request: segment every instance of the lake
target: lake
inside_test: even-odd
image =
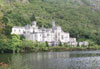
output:
[[[14,69],[100,69],[100,52],[99,50],[97,51],[75,51],[59,52],[50,52],[34,53],[30,53],[18,54],[12,55],[14,54],[0,54],[0,62],[4,62],[10,64],[13,68]]]

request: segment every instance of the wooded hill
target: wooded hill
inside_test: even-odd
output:
[[[0,0],[0,39],[1,39],[6,42],[10,37],[11,27],[16,26],[23,26],[27,24],[31,24],[32,21],[35,20],[38,22],[39,27],[41,27],[43,25],[48,28],[51,27],[51,23],[53,19],[55,20],[57,25],[60,25],[65,32],[69,32],[71,35],[71,37],[75,37],[79,40],[77,41],[90,40],[96,43],[96,44],[100,44],[100,1],[98,0]],[[1,42],[2,44],[2,41]]]

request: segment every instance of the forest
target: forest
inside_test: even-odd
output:
[[[57,25],[60,25],[65,32],[69,32],[71,35],[71,37],[76,37],[78,41],[84,41],[88,40],[97,45],[100,45],[100,11],[100,1],[96,0],[0,0],[0,50],[1,52],[6,51],[15,51],[15,50],[19,51],[20,49],[29,48],[31,46],[32,42],[26,40],[20,36],[16,35],[11,35],[11,28],[14,26],[23,26],[27,24],[29,24],[33,23],[31,22],[36,20],[38,22],[38,26],[41,27],[43,25],[47,28],[51,27],[51,24],[52,20],[55,20]],[[47,47],[49,45],[46,43],[46,45],[43,45]],[[27,45],[31,44],[30,45],[30,46]],[[26,46],[25,44],[26,41]],[[34,42],[33,44],[35,44]]]

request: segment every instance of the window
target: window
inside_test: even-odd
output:
[[[60,36],[60,33],[58,33],[58,36]]]
[[[46,35],[49,36],[49,34]]]
[[[18,31],[21,32],[21,30]]]
[[[37,38],[37,35],[34,36]]]
[[[25,33],[25,31],[22,32]]]
[[[64,39],[62,34],[62,41]]]
[[[14,29],[14,32],[16,32],[16,29]]]
[[[42,37],[41,33],[40,36],[41,37]]]

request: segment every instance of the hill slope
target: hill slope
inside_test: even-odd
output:
[[[66,32],[70,32],[72,37],[77,37],[79,41],[86,40],[92,40],[96,42],[98,44],[100,44],[100,16],[99,12],[100,4],[99,6],[100,1],[96,0],[37,0],[28,0],[28,2],[24,3],[20,0],[16,2],[16,0],[10,0],[9,2],[6,0],[1,0],[4,1],[0,3],[1,4],[0,7],[1,7],[0,12],[3,16],[1,16],[0,21],[2,24],[6,24],[4,25],[8,27],[2,31],[4,32],[0,33],[6,36],[10,35],[10,31],[7,31],[8,29],[10,30],[11,27],[15,25],[21,26],[22,25],[31,24],[31,21],[36,20],[37,20],[39,26],[43,25],[48,28],[49,27],[51,27],[51,23],[52,19],[55,19],[57,25],[63,26],[62,27],[62,29]]]

